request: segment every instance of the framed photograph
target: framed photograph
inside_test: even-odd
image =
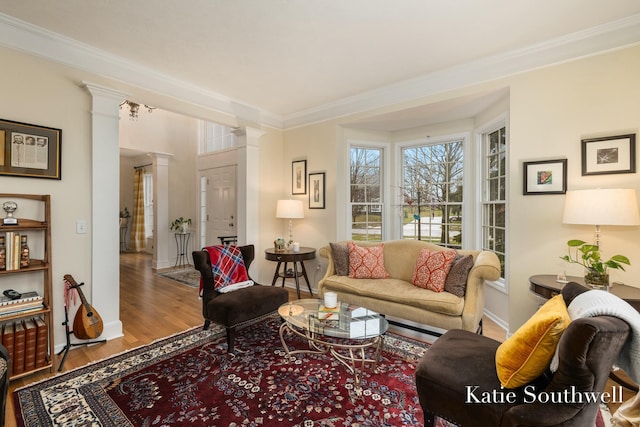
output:
[[[0,119],[0,175],[5,175],[36,178],[61,179],[61,130],[58,129]]]
[[[592,175],[626,173],[635,173],[636,169],[635,160],[636,156],[635,151],[636,134],[627,134],[607,137],[584,139],[582,141],[582,175]]]
[[[567,159],[559,159],[557,160],[548,160],[542,161],[524,162],[524,184],[523,195],[529,195],[552,194],[565,194],[567,186]]]
[[[325,173],[324,172],[320,173],[309,173],[309,209],[325,209]]]
[[[292,161],[292,195],[307,194],[306,183],[306,160]]]

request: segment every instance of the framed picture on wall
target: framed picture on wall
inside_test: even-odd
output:
[[[524,182],[523,195],[553,194],[565,194],[567,186],[567,159],[559,159],[555,160],[551,160],[524,162]]]
[[[323,172],[321,173],[309,173],[309,209],[325,209],[325,173]]]
[[[294,195],[307,194],[306,185],[306,160],[292,161],[292,194]]]
[[[613,136],[587,139],[582,139],[582,175],[618,174],[619,173],[635,173],[636,169],[635,160],[635,134]]]
[[[61,130],[59,129],[0,119],[0,175],[8,175],[12,176],[55,179],[61,180]]]

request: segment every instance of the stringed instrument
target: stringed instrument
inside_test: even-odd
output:
[[[76,289],[81,300],[81,304],[76,313],[73,324],[73,334],[80,339],[94,339],[101,335],[103,331],[103,323],[102,319],[98,313],[87,301],[80,287],[82,284],[78,285],[71,275],[64,275],[64,279],[70,286],[72,288]]]

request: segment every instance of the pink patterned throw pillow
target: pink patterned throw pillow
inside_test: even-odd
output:
[[[447,276],[456,256],[456,251],[452,250],[438,251],[432,251],[425,248],[420,251],[417,259],[412,278],[413,284],[419,287],[429,289],[436,292],[443,292]]]
[[[348,242],[349,256],[349,277],[360,279],[377,279],[390,277],[389,276],[384,266],[384,259],[383,244],[371,247],[361,247],[351,242]]]

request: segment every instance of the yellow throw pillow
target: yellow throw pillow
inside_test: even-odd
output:
[[[509,338],[498,347],[496,354],[496,368],[499,380],[504,388],[516,388],[527,384],[542,374],[549,366],[557,345],[563,332],[571,321],[562,295],[557,295],[548,301],[523,325]]]

